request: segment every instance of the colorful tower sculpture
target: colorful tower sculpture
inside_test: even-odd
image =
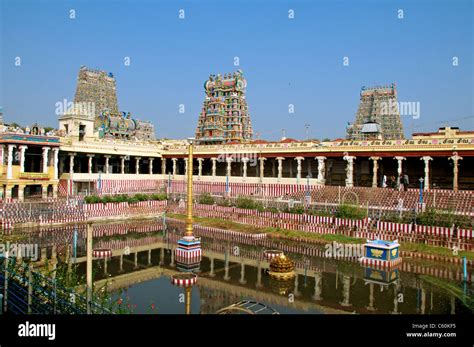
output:
[[[77,80],[76,95],[75,93],[74,104],[83,103],[94,103],[95,107],[95,117],[98,117],[103,110],[107,110],[114,114],[118,114],[119,110],[116,93],[116,81],[112,73],[108,73],[104,71],[91,69],[81,65]]]
[[[155,132],[154,125],[148,121],[142,121],[133,117],[130,112],[119,111],[116,92],[116,80],[113,74],[103,71],[88,68],[82,65],[78,73],[76,92],[73,105],[66,113],[60,117],[60,126],[63,130],[66,123],[68,131],[73,131],[77,130],[81,133],[91,133],[89,128],[93,128],[93,132],[100,138],[116,138],[124,140],[135,140],[146,141],[155,139]],[[82,128],[76,129],[81,124]]]
[[[371,140],[375,139],[386,140],[404,139],[403,126],[400,118],[400,114],[398,105],[396,85],[394,83],[389,86],[362,87],[360,95],[360,102],[356,117],[355,122],[349,125],[347,129],[347,139],[352,140]]]
[[[196,131],[196,141],[200,144],[220,144],[233,141],[244,142],[252,139],[253,133],[250,117],[245,96],[245,91],[247,83],[241,70],[237,70],[234,74],[214,75],[210,75],[209,79],[204,83],[204,87],[206,95],[202,110],[200,114]]]

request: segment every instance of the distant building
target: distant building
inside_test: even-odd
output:
[[[362,87],[360,95],[360,102],[356,117],[355,122],[349,125],[347,129],[347,140],[371,140],[375,139],[384,140],[391,140],[404,139],[403,126],[400,118],[400,114],[397,97],[397,92],[395,83],[388,86]]]
[[[457,127],[442,127],[436,132],[414,133],[412,134],[414,140],[427,139],[442,139],[440,140],[449,139],[470,139],[472,143],[474,139],[474,131],[462,131]]]
[[[252,139],[253,134],[251,122],[246,99],[245,98],[245,90],[247,83],[243,75],[242,71],[239,70],[233,74],[215,75],[211,75],[204,85],[206,96],[198,122],[196,133],[196,141],[200,144],[221,144],[233,141],[241,142],[245,142]]]
[[[90,69],[82,65],[78,75],[76,92],[73,105],[65,113],[59,117],[60,130],[63,130],[67,136],[76,138],[82,141],[86,138],[113,138],[127,140],[137,140],[141,141],[154,140],[155,136],[154,125],[148,121],[143,121],[133,118],[130,112],[120,112],[117,101],[116,90],[116,81],[112,73],[108,73],[104,71]]]

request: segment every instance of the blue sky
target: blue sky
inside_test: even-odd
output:
[[[473,86],[473,5],[469,0],[397,1],[206,1],[53,1],[1,0],[1,66],[0,103],[3,107],[5,121],[27,125],[36,122],[57,127],[55,103],[64,99],[73,100],[78,69],[82,65],[113,72],[117,80],[118,103],[121,110],[132,112],[137,118],[154,121],[157,137],[185,138],[193,135],[204,97],[203,83],[211,73],[224,73],[242,69],[248,81],[247,98],[255,132],[265,139],[278,139],[286,128],[286,137],[305,138],[305,124],[310,124],[309,136],[313,138],[344,137],[346,123],[355,119],[361,86],[397,83],[399,101],[420,103],[421,117],[415,120],[408,116],[402,117],[407,135],[413,131],[431,131],[445,125],[459,126],[463,129],[474,129]],[[288,104],[294,104],[295,114],[288,114]],[[288,19],[288,9],[294,10],[295,19]],[[179,114],[179,104],[185,104],[185,114]],[[459,66],[452,66],[452,57],[458,57]],[[179,19],[179,9],[185,10],[185,19]],[[71,9],[75,10],[76,19],[68,18]],[[403,9],[404,19],[398,19],[398,9]],[[21,57],[21,66],[15,66],[15,57]],[[130,66],[124,66],[124,57],[130,57]],[[344,56],[349,57],[349,66],[343,66]],[[234,57],[239,57],[240,66],[234,66]]]

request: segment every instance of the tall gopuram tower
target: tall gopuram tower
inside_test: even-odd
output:
[[[195,139],[198,144],[221,144],[233,141],[244,142],[252,139],[253,132],[245,94],[247,83],[241,70],[237,70],[234,74],[214,75],[210,75],[209,79],[204,83],[204,87],[206,95],[198,122]]]
[[[95,110],[95,118],[105,109],[114,114],[118,114],[119,110],[116,93],[116,81],[112,73],[108,73],[104,71],[96,70],[88,68],[85,66],[81,66],[78,76],[76,92],[74,99],[74,103],[88,103],[93,102]]]
[[[81,66],[78,74],[76,92],[73,102],[64,113],[59,116],[59,125],[61,130],[65,131],[66,136],[76,137],[80,142],[86,138],[102,138],[128,140],[147,141],[155,139],[155,132],[154,125],[149,121],[143,121],[133,117],[131,113],[119,110],[116,93],[116,80],[112,73],[108,73],[104,71],[87,68],[86,66]]]
[[[403,127],[400,117],[399,106],[397,96],[396,85],[393,83],[389,86],[362,87],[360,94],[360,102],[356,116],[355,122],[349,125],[347,129],[347,139],[352,140],[365,140],[370,139],[391,140],[404,138]]]

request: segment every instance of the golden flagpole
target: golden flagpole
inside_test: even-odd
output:
[[[193,210],[193,142],[194,141],[190,140],[188,155],[187,174],[187,213],[185,231],[185,237],[193,237],[193,218],[192,214]]]

